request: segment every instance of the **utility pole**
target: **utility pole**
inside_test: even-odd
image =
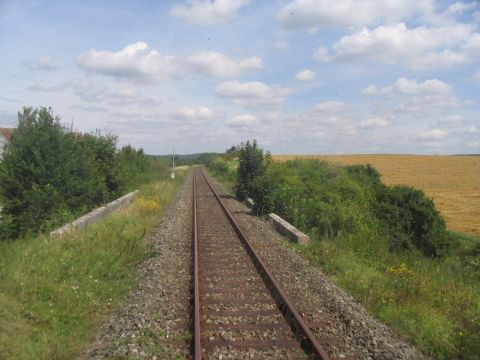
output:
[[[172,168],[171,179],[174,180],[175,178],[175,153],[173,148],[172,161]]]

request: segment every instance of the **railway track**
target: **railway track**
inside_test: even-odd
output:
[[[194,359],[220,358],[291,359],[330,359],[310,330],[314,324],[307,325],[258,255],[256,253],[215,190],[201,169],[195,169],[193,184],[194,291]]]

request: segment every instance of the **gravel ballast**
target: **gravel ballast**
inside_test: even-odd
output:
[[[114,358],[181,359],[190,357],[190,341],[191,335],[189,331],[190,318],[192,250],[191,236],[192,202],[191,173],[165,212],[163,218],[152,234],[151,243],[151,255],[138,266],[138,284],[124,301],[121,307],[102,327],[97,336],[96,341],[86,353],[83,358],[92,359]]]

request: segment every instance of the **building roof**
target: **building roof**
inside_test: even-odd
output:
[[[11,136],[14,130],[14,128],[0,128],[0,135],[1,135],[9,141],[10,141]]]

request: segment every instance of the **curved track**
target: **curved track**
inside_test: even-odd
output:
[[[193,182],[193,228],[194,250],[194,359],[219,358],[230,356],[236,358],[289,359],[303,359],[308,358],[329,359],[327,355],[267,267],[256,253],[215,190],[201,169],[196,169]]]

